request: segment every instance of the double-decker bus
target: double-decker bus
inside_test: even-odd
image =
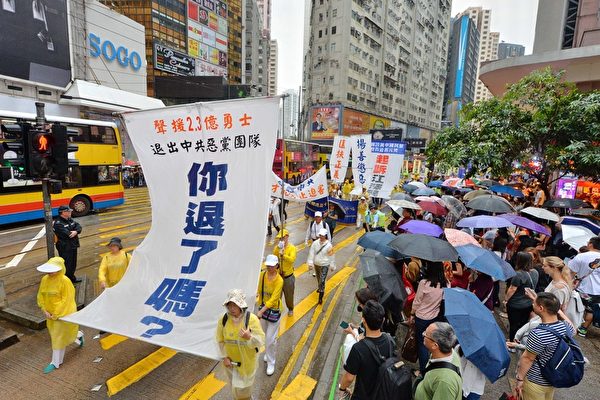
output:
[[[53,214],[57,215],[57,208],[61,205],[69,205],[76,217],[85,215],[94,209],[101,209],[122,204],[124,203],[124,190],[121,178],[122,148],[118,128],[113,122],[79,119],[63,117],[46,116],[47,123],[59,123],[66,126],[71,135],[69,140],[79,146],[75,156],[79,161],[79,166],[70,166],[62,182],[62,193],[52,195],[52,204]],[[24,176],[23,168],[9,165],[3,161],[0,170],[2,180],[0,186],[0,225],[23,221],[43,218],[43,208],[41,182]],[[19,123],[28,123],[35,124],[35,114],[4,111],[0,110],[0,121],[3,126]],[[9,134],[5,128],[0,135],[0,143],[17,139]]]
[[[277,139],[277,144],[273,164],[273,170],[276,175],[293,185],[298,184],[312,175],[323,165],[327,165],[329,154],[331,151],[331,146],[292,140],[285,140],[285,146],[282,145],[282,139]]]

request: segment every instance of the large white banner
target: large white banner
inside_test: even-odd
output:
[[[86,308],[64,319],[93,328],[120,334],[177,350],[215,359],[219,357],[214,337],[216,327],[225,311],[222,305],[228,290],[236,287],[245,291],[249,305],[253,303],[264,249],[270,192],[256,189],[270,185],[278,121],[279,97],[193,104],[124,114],[125,125],[143,167],[152,205],[152,226],[144,241],[136,248],[125,276],[115,287],[107,289]]]
[[[391,197],[391,192],[396,184],[398,184],[401,174],[406,146],[406,142],[390,141],[373,141],[371,149],[375,157],[375,162],[373,169],[370,183],[368,189],[369,194],[374,197],[387,199]]]
[[[346,137],[338,135],[334,137],[334,141],[330,158],[330,175],[333,182],[342,183],[345,179],[349,161],[351,148],[350,143],[351,139]]]
[[[322,167],[313,175],[298,185],[295,186],[285,183],[273,172],[271,176],[270,195],[274,197],[281,198],[282,196],[282,184],[284,188],[284,199],[297,202],[307,202],[316,200],[328,196],[328,187],[325,167]]]
[[[351,194],[359,196],[362,191],[363,186],[368,188],[370,182],[375,159],[371,149],[372,142],[371,135],[365,134],[367,135],[355,135],[349,138],[351,140],[352,156],[352,169],[355,186]]]

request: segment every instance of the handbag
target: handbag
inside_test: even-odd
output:
[[[281,315],[281,311],[278,309],[273,309],[269,308],[262,314],[262,319],[266,320],[269,322],[276,322],[280,319]],[[261,295],[261,299],[264,300],[264,283],[266,272],[262,274]],[[260,309],[264,308],[264,303],[260,305]]]
[[[417,350],[416,329],[415,324],[409,325],[409,327],[402,346],[401,351],[402,358],[408,361],[413,363],[417,361],[418,355]]]

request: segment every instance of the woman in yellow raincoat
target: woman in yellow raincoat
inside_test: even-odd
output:
[[[111,251],[103,257],[99,269],[98,277],[100,284],[103,289],[112,287],[120,281],[128,267],[130,256],[124,251],[122,249],[121,238],[115,237],[110,240],[107,246]]]
[[[84,342],[82,331],[78,331],[78,325],[60,320],[58,319],[76,312],[75,291],[74,287],[70,279],[65,276],[65,268],[64,259],[60,257],[54,257],[49,259],[46,263],[36,268],[38,271],[46,274],[41,281],[37,296],[37,303],[46,317],[46,324],[51,338],[52,348],[52,362],[44,368],[44,373],[48,373],[59,367],[63,362],[66,347],[70,344],[74,342],[82,347]]]
[[[244,293],[238,289],[228,291],[227,298],[223,304],[227,309],[227,313],[218,321],[217,326],[216,340],[223,356],[223,362],[232,387],[232,395],[235,400],[251,399],[253,385],[257,368],[258,353],[264,344],[265,336],[257,316],[247,311],[247,305]]]

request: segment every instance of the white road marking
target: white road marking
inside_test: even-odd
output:
[[[32,226],[15,229],[6,231],[0,232],[0,235],[4,235],[11,234],[21,231],[38,228],[44,225],[34,225],[36,226]]]
[[[4,266],[0,267],[0,270],[11,268],[17,266],[27,253],[35,246],[39,239],[45,235],[45,227],[43,227],[34,238],[29,241],[24,247],[19,254],[18,254],[8,263]]]

